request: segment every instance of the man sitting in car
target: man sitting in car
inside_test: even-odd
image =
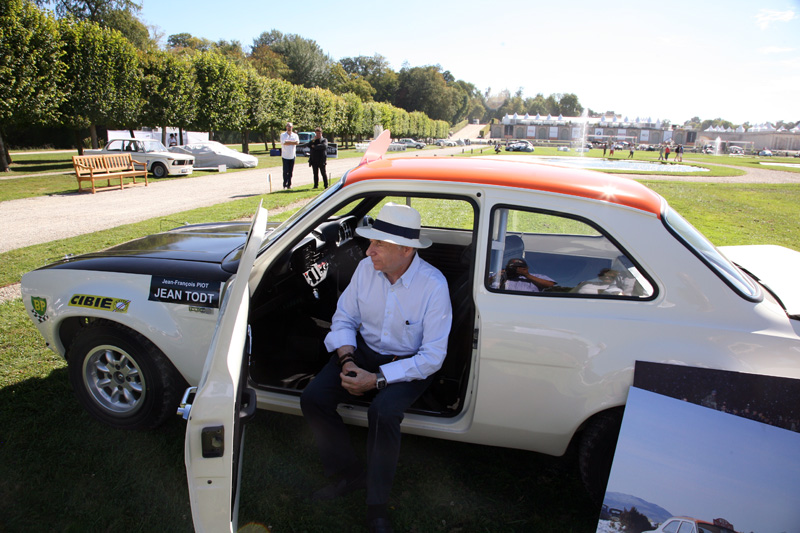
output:
[[[444,361],[452,319],[452,311],[447,283],[441,272],[421,258],[415,250],[432,245],[430,239],[420,235],[421,218],[418,212],[409,206],[387,203],[380,211],[373,226],[356,228],[357,234],[370,240],[367,257],[360,262],[348,286],[339,299],[324,346],[334,354],[327,364],[304,390],[301,399],[302,410],[314,434],[326,474],[338,480],[314,493],[315,500],[329,500],[359,489],[367,488],[367,518],[370,532],[389,532],[388,501],[399,455],[401,435],[400,427],[405,411],[425,390]],[[349,433],[337,411],[337,404],[351,402],[365,395],[372,398],[368,411],[367,462],[365,470],[351,445]]]

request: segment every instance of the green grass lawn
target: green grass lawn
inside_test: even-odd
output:
[[[192,531],[183,458],[184,422],[176,417],[154,432],[132,432],[108,429],[84,412],[73,397],[64,361],[46,348],[18,298],[0,306],[0,531],[143,531]],[[397,531],[444,532],[501,531],[594,532],[598,510],[587,499],[578,478],[574,457],[555,458],[531,453],[405,435],[391,511]],[[312,504],[308,495],[324,483],[310,434],[302,418],[260,411],[248,429],[242,485],[240,524],[260,524],[274,531],[363,531],[364,494],[353,494],[336,503]],[[797,207],[800,203],[800,185],[711,184],[644,180],[717,245],[773,243],[800,250],[800,233],[796,228]],[[195,222],[238,219],[252,214],[260,198],[248,198],[0,254],[0,285],[17,282],[22,273],[65,254],[92,251],[175,226]],[[271,211],[313,197],[316,192],[304,187],[262,197]],[[364,428],[351,428],[357,443],[364,443]],[[287,210],[271,220],[286,218],[291,212]],[[0,191],[13,180],[0,181]]]

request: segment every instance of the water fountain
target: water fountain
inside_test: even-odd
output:
[[[586,147],[588,134],[588,108],[584,108],[581,115],[581,143],[577,150],[583,156],[586,151],[588,151]]]
[[[715,139],[714,146],[714,155],[720,155],[721,153],[721,146],[722,142],[720,137],[719,136]]]

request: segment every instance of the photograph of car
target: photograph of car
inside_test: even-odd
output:
[[[710,522],[689,517],[671,517],[662,524],[656,529],[651,531],[651,533],[736,533],[733,528],[727,521],[718,519]]]
[[[511,151],[532,152],[534,151],[534,147],[532,143],[526,140],[520,140],[508,143],[505,147],[505,151]]]
[[[420,141],[415,140],[410,138],[401,138],[397,143],[403,144],[410,148],[414,148],[421,149],[425,148],[426,144]]]
[[[220,165],[224,165],[228,168],[252,168],[256,167],[258,163],[258,159],[254,156],[236,151],[216,141],[206,141],[170,147],[168,151],[194,157],[194,168],[216,168]]]
[[[773,152],[769,150],[765,149],[760,151],[759,151],[758,155],[760,156],[764,156],[769,157],[773,156]]]
[[[83,150],[85,155],[92,155],[111,154],[123,152],[131,152],[135,160],[146,162],[147,170],[152,173],[154,177],[161,178],[170,175],[189,175],[193,172],[194,157],[190,155],[172,153],[159,141],[152,139],[123,138],[110,140],[102,149]]]
[[[69,257],[23,275],[22,294],[27,313],[50,348],[67,360],[69,377],[79,402],[96,418],[115,428],[153,428],[175,413],[179,403],[193,425],[187,429],[187,449],[192,447],[191,468],[211,467],[200,442],[215,440],[203,428],[224,428],[223,472],[235,472],[232,435],[239,435],[241,420],[225,417],[259,408],[300,415],[299,394],[330,357],[322,343],[339,298],[369,244],[355,235],[355,228],[371,222],[386,201],[410,205],[422,213],[422,233],[434,243],[419,254],[446,275],[454,311],[447,356],[432,385],[406,414],[402,430],[412,434],[561,455],[574,443],[580,457],[581,475],[590,492],[601,502],[635,362],[641,360],[800,377],[798,322],[800,298],[795,280],[800,253],[776,246],[732,247],[744,270],[734,264],[653,191],[634,180],[583,170],[527,162],[476,158],[400,158],[369,161],[365,160],[284,222],[266,225],[260,209],[251,225],[235,222],[183,226],[91,254]],[[522,259],[556,284],[537,293],[505,290],[505,267],[510,259]],[[340,411],[347,422],[366,426],[368,401],[354,401]],[[203,498],[220,497],[211,486]],[[211,392],[225,382],[223,396]]]
[[[728,152],[733,155],[743,155],[744,153],[744,149],[739,146],[737,146],[733,145],[728,148]]]

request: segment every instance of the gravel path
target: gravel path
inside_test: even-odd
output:
[[[122,190],[103,191],[96,194],[71,193],[0,202],[0,227],[2,231],[0,253],[27,246],[57,240],[188,210],[282,189],[281,166],[267,168],[217,174],[200,177],[166,181],[151,180],[149,187],[136,186]],[[733,183],[800,183],[800,174],[782,171],[761,169],[747,169],[747,173],[741,176],[721,178],[677,175],[657,176],[636,176],[640,178],[679,181]],[[389,153],[389,157],[444,156],[461,152],[464,147],[420,151]],[[333,177],[339,177],[359,162],[352,159],[328,159],[328,174]],[[311,170],[302,159],[295,167],[293,183],[298,186],[313,183]],[[0,287],[0,302],[19,296],[19,286]],[[175,225],[180,225],[183,221],[175,220]]]

